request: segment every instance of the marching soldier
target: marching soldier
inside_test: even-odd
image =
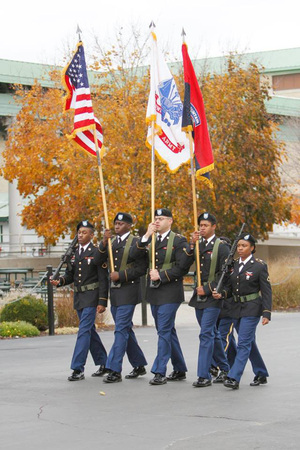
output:
[[[268,324],[271,318],[272,295],[267,266],[262,260],[256,259],[252,256],[255,252],[255,239],[249,234],[242,234],[238,242],[237,249],[239,259],[235,261],[233,269],[231,274],[228,278],[226,289],[230,295],[232,294],[238,308],[238,319],[235,326],[238,333],[238,338],[237,353],[232,367],[223,383],[225,387],[237,390],[249,356],[255,376],[251,386],[256,386],[267,383],[268,371],[260,354],[255,341],[256,328],[262,315],[262,325]],[[221,294],[217,294],[214,290],[214,298],[220,298]]]
[[[224,350],[230,367],[232,366],[235,358],[236,352],[236,343],[234,335],[234,330],[235,324],[237,320],[236,304],[233,298],[234,297],[226,298],[226,299],[223,303],[217,323],[217,328],[220,334],[221,339]],[[231,245],[231,241],[226,237],[223,236],[219,238],[228,244],[229,248]]]
[[[143,353],[139,346],[134,332],[132,328],[133,324],[132,319],[136,304],[141,301],[140,294],[140,276],[145,275],[148,265],[148,258],[147,251],[144,247],[139,249],[137,245],[139,238],[133,236],[130,232],[133,222],[131,214],[119,212],[114,219],[114,227],[116,236],[112,242],[112,247],[114,263],[114,270],[110,275],[111,284],[110,289],[111,312],[115,323],[114,342],[107,358],[106,367],[110,372],[103,381],[107,383],[114,383],[122,381],[122,366],[123,358],[126,352],[133,369],[125,378],[132,379],[145,374],[147,362]],[[112,236],[110,230],[105,230],[103,241],[100,244],[100,251],[104,253],[108,258],[107,249],[108,238]]]
[[[175,328],[175,321],[176,313],[180,305],[184,301],[183,276],[187,273],[188,269],[182,266],[181,261],[186,244],[186,239],[182,236],[171,231],[173,220],[172,214],[170,210],[166,208],[156,209],[154,223],[150,223],[146,233],[139,242],[139,246],[146,246],[150,243],[153,233],[156,233],[155,242],[155,267],[151,267],[151,262],[147,282],[146,299],[150,304],[158,336],[158,345],[157,354],[151,370],[155,377],[150,382],[151,385],[162,385],[169,381],[174,381],[185,380],[187,369]],[[167,365],[170,358],[174,369],[170,375],[166,377]],[[149,259],[151,258],[152,248],[152,244],[150,244],[149,253]]]
[[[216,325],[222,303],[220,300],[213,298],[212,293],[217,284],[218,279],[222,266],[226,259],[229,253],[228,244],[215,237],[216,221],[216,217],[206,211],[198,217],[198,223],[200,231],[195,231],[192,236],[192,243],[187,247],[183,263],[190,265],[194,262],[195,258],[194,251],[195,244],[201,237],[200,246],[201,286],[196,288],[190,301],[189,305],[195,308],[196,317],[201,329],[197,371],[198,379],[193,384],[194,387],[206,387],[212,385],[210,369],[213,356],[216,364],[221,369],[220,373],[214,381],[215,383],[222,382],[224,378],[229,370],[229,366]]]
[[[95,325],[96,312],[101,313],[105,311],[107,305],[108,291],[108,282],[107,265],[98,248],[93,245],[92,241],[94,234],[94,228],[92,224],[86,220],[81,222],[77,225],[78,241],[78,247],[75,252],[75,258],[72,264],[72,270],[66,270],[64,275],[57,280],[52,280],[51,283],[58,287],[74,283],[74,307],[80,320],[78,333],[71,364],[71,369],[74,371],[68,379],[70,381],[77,381],[85,379],[84,369],[89,350],[95,363],[100,366],[98,372],[104,374],[107,356],[106,351],[96,330]]]

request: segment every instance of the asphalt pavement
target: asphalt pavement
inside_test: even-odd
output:
[[[185,381],[170,382],[162,386],[149,386],[151,377],[150,368],[156,353],[157,339],[155,327],[135,327],[138,340],[148,360],[147,375],[134,380],[124,380],[120,383],[108,385],[100,379],[90,377],[95,368],[89,356],[86,367],[86,380],[71,383],[67,379],[71,372],[69,366],[75,342],[76,335],[58,336],[47,336],[35,338],[0,340],[0,354],[1,422],[0,443],[1,449],[10,450],[53,450],[80,450],[96,448],[106,450],[140,450],[248,449],[271,449],[280,450],[300,448],[300,326],[300,313],[273,313],[271,324],[264,327],[259,323],[257,334],[258,345],[267,365],[270,375],[268,385],[256,387],[248,386],[253,377],[251,366],[247,365],[239,390],[233,391],[220,385],[203,388],[195,388],[191,385],[196,379],[199,328],[194,317],[192,307],[183,311],[190,319],[178,321],[177,331],[189,371]],[[112,345],[113,331],[101,331],[100,335],[107,349]],[[125,356],[122,375],[128,374],[131,368]]]

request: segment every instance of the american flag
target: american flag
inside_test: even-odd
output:
[[[96,157],[96,148],[94,140],[94,130],[96,126],[96,131],[99,150],[102,146],[103,140],[103,136],[101,124],[94,115],[86,67],[84,50],[82,42],[77,43],[77,49],[70,63],[64,68],[62,78],[68,94],[65,100],[65,110],[74,109],[74,127],[72,133],[68,137],[73,140],[81,147]]]

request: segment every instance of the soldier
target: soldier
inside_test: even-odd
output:
[[[200,247],[201,286],[196,288],[190,301],[189,305],[195,308],[196,317],[201,329],[197,371],[198,379],[193,384],[194,387],[206,387],[212,385],[210,369],[213,356],[217,365],[221,370],[214,382],[223,382],[223,380],[229,370],[228,362],[223,348],[222,343],[216,324],[222,305],[221,301],[213,298],[212,293],[217,284],[221,269],[229,253],[229,248],[227,244],[219,239],[215,237],[216,221],[216,217],[206,211],[198,217],[198,224],[201,231],[195,231],[192,236],[192,243],[187,247],[183,264],[191,265],[195,259],[194,250],[195,244],[201,236]]]
[[[145,275],[148,265],[148,257],[146,247],[138,248],[137,245],[139,238],[133,236],[130,232],[133,223],[132,216],[127,213],[119,212],[114,219],[114,226],[116,238],[113,239],[112,246],[114,265],[114,270],[110,275],[111,284],[110,289],[111,312],[115,323],[114,342],[108,356],[106,367],[111,372],[102,380],[107,383],[114,383],[122,381],[122,364],[125,351],[133,368],[130,374],[124,377],[128,379],[133,379],[145,374],[147,362],[143,353],[137,342],[132,326],[133,326],[132,319],[136,304],[141,301],[140,288],[140,276]],[[108,238],[112,237],[110,230],[105,230],[104,237],[100,245],[100,251],[104,253],[108,258],[107,248]]]
[[[263,360],[256,345],[255,338],[255,332],[261,316],[263,325],[268,324],[271,318],[272,295],[267,266],[262,260],[256,259],[252,256],[255,252],[255,238],[249,234],[242,234],[238,242],[237,249],[239,259],[235,261],[233,269],[231,274],[228,278],[226,289],[229,295],[233,294],[233,297],[238,306],[239,312],[237,322],[235,326],[238,333],[238,338],[237,353],[232,367],[223,383],[225,387],[233,389],[238,389],[241,378],[250,355],[251,363],[255,376],[253,381],[249,386],[257,386],[267,383],[268,372]],[[220,295],[214,291],[213,298],[220,298]]]
[[[233,297],[226,298],[226,299],[223,303],[217,323],[217,328],[220,334],[221,339],[224,350],[230,367],[232,366],[235,358],[236,352],[236,343],[234,335],[234,330],[235,324],[237,320],[236,303],[234,301]],[[231,241],[226,237],[223,236],[219,238],[228,244],[229,248],[231,245]]]
[[[105,311],[107,305],[108,291],[108,281],[107,266],[103,257],[96,246],[93,245],[92,241],[94,234],[94,228],[92,224],[86,220],[81,222],[77,225],[78,241],[78,247],[75,252],[75,258],[72,264],[72,270],[66,270],[64,275],[57,280],[51,280],[52,285],[59,287],[74,283],[74,308],[77,312],[80,321],[78,333],[71,364],[71,368],[73,372],[68,378],[69,381],[77,381],[85,379],[84,368],[89,350],[96,365],[100,365],[99,373],[104,374],[107,356],[106,351],[96,330],[95,325],[96,312],[101,313]]]
[[[177,335],[175,327],[175,321],[176,313],[180,305],[184,301],[183,276],[188,272],[187,268],[183,268],[181,261],[186,244],[186,239],[182,236],[171,231],[173,220],[172,214],[170,210],[166,208],[156,209],[154,223],[150,223],[146,233],[139,242],[139,246],[145,246],[150,243],[153,233],[156,233],[155,246],[155,267],[151,267],[151,261],[147,282],[146,299],[150,304],[158,336],[158,345],[157,354],[151,370],[155,377],[150,382],[151,385],[162,385],[169,381],[174,381],[185,380],[187,369]],[[173,366],[173,372],[166,378],[167,365],[170,358]],[[149,261],[152,253],[152,244],[150,244],[149,253]]]

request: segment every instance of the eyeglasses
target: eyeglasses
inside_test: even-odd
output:
[[[155,216],[154,221],[162,221],[167,219],[171,219],[168,217],[158,216],[160,217],[156,217]]]

